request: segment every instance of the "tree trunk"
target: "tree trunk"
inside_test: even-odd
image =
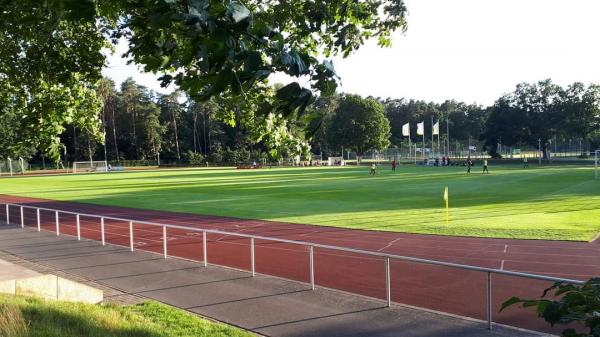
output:
[[[114,146],[115,150],[116,160],[119,161],[119,153],[117,141],[116,130],[115,122],[114,107],[111,109],[112,115],[112,126]]]
[[[136,129],[136,124],[135,111],[133,111],[132,114],[132,119],[133,139],[133,143],[135,159],[137,160],[138,158],[137,142]],[[127,104],[126,113],[129,114],[130,112],[130,107],[128,102]]]
[[[205,152],[205,154],[207,154],[211,151],[210,148],[210,141],[207,142],[206,121],[206,114],[204,113],[202,114],[203,118],[203,140]]]
[[[88,152],[89,161],[91,162],[93,161],[92,146],[91,148],[90,136],[86,134],[87,138]]]
[[[176,119],[175,114],[172,110],[171,115],[172,113],[174,132],[176,148],[176,152],[178,160],[181,160],[179,146],[178,137],[178,133]]]
[[[194,153],[197,153],[197,115],[194,111],[193,116],[193,139],[194,149]]]
[[[73,161],[76,161],[77,159],[77,137],[76,128],[77,127],[73,126],[73,135],[72,133],[73,139]],[[64,158],[67,159],[68,161],[68,158]],[[66,157],[66,154],[65,155]]]

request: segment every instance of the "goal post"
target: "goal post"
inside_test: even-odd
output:
[[[17,174],[24,175],[28,166],[28,164],[24,158],[20,157],[17,159],[13,159],[8,157],[4,160],[0,159],[0,175],[4,174],[12,176]]]
[[[107,161],[81,161],[79,162],[73,162],[72,173],[78,173],[99,172],[108,172],[108,166]]]
[[[344,166],[345,164],[343,157],[328,157],[328,162],[327,160],[328,166]]]

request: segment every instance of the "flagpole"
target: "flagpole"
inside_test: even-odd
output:
[[[431,137],[432,153],[434,156],[435,157],[434,147],[434,143],[433,126],[434,128],[433,121],[433,115],[431,115]]]
[[[410,131],[409,132],[409,145],[408,149],[409,159],[410,161],[410,158],[412,150],[411,142]]]
[[[439,124],[439,119],[438,121],[438,132],[437,134],[438,138],[437,136],[438,144],[438,151],[441,155],[440,144],[440,139]]]
[[[424,144],[425,138],[424,125],[424,121],[423,123],[423,127],[422,144],[422,159],[424,163],[425,157],[425,149]]]
[[[449,114],[448,112],[447,119],[447,157],[449,157],[450,153],[450,146],[449,129]]]
[[[416,151],[417,144],[415,144],[414,149],[414,160],[416,166],[417,163],[417,149]]]

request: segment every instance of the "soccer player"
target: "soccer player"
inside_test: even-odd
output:
[[[376,173],[376,164],[374,163],[372,163],[370,173],[370,175],[374,176]]]
[[[396,171],[397,163],[395,159],[394,159],[391,164],[392,166],[392,171],[394,172]]]
[[[482,174],[487,173],[489,174],[488,166],[488,162],[487,159],[484,159],[483,164],[483,169]]]
[[[473,163],[470,158],[470,156],[467,160],[467,174],[470,174],[471,170],[472,165],[473,167]]]
[[[523,162],[523,168],[527,168],[528,166],[528,158],[525,156],[524,155]]]

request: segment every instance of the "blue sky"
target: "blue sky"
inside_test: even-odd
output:
[[[340,91],[356,94],[398,98],[405,97],[440,102],[452,98],[470,103],[490,104],[502,94],[512,91],[517,83],[534,81],[551,78],[562,86],[578,80],[585,83],[600,83],[600,20],[596,19],[600,11],[600,0],[405,0],[409,11],[407,32],[394,34],[392,48],[379,49],[374,42],[369,42],[356,53],[346,59],[334,58],[334,65],[343,82]],[[134,65],[128,66],[120,56],[127,48],[121,43],[114,55],[110,56],[104,74],[119,83],[129,76],[158,92],[171,92],[159,87],[156,75],[143,73]],[[288,78],[276,75],[271,79],[275,82],[287,82]]]

